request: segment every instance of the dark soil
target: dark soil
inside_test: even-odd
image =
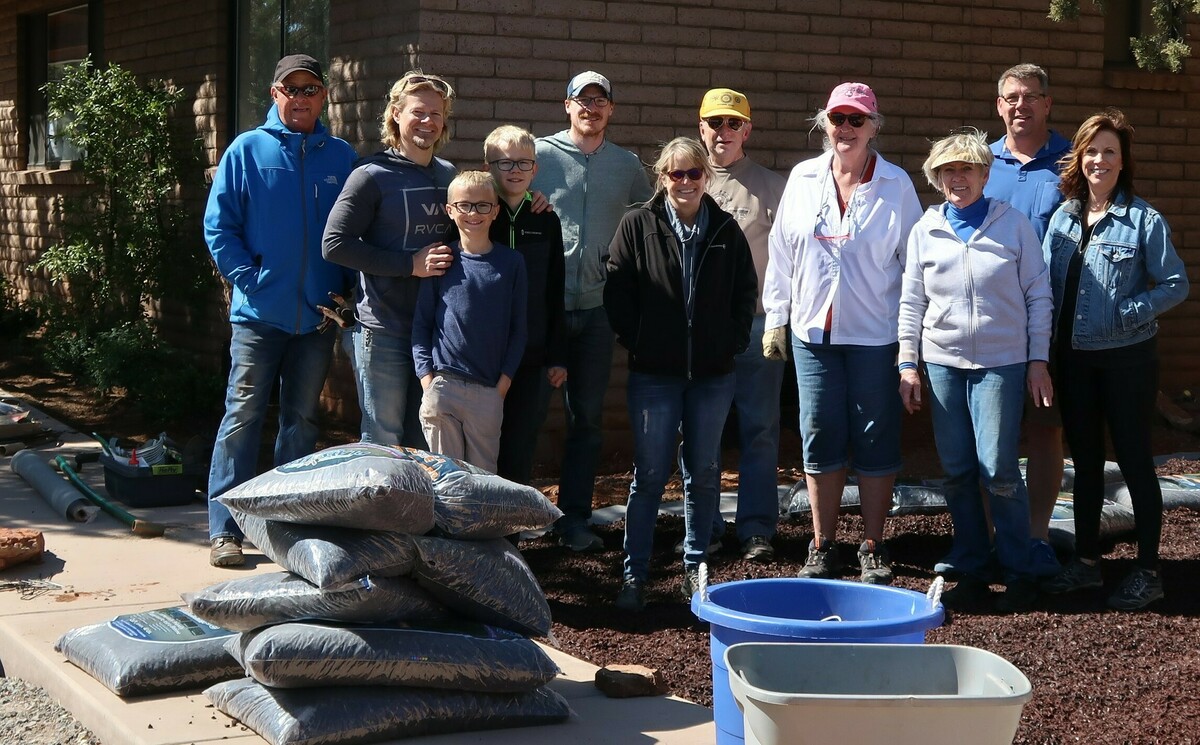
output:
[[[948,615],[946,623],[926,636],[929,643],[965,644],[993,651],[1017,665],[1033,681],[1033,698],[1024,708],[1016,742],[1035,744],[1095,743],[1200,744],[1200,553],[1200,513],[1178,510],[1165,513],[1161,563],[1167,598],[1139,614],[1108,611],[1102,593],[1041,599],[1033,611],[1015,616],[997,615],[988,608]],[[598,665],[637,663],[661,670],[672,693],[711,706],[712,695],[707,626],[695,618],[679,593],[680,563],[672,548],[683,535],[682,519],[663,517],[659,521],[645,613],[630,615],[611,607],[621,582],[623,523],[598,528],[606,550],[594,555],[576,555],[545,538],[522,543],[521,550],[543,586],[555,619],[552,633],[564,651]],[[0,343],[0,386],[20,394],[50,414],[84,432],[96,431],[137,442],[165,430],[178,440],[213,436],[221,413],[217,409],[185,422],[161,423],[141,415],[116,397],[102,398],[76,388],[71,380],[42,367],[27,348]],[[889,518],[886,535],[895,564],[898,586],[925,592],[933,578],[931,566],[950,549],[951,529],[948,515]],[[777,561],[766,565],[740,561],[731,529],[724,552],[712,562],[711,584],[751,578],[794,576],[802,565],[812,528],[806,523],[783,522],[776,539]],[[927,418],[906,421],[904,479],[938,476],[938,468]],[[1155,432],[1155,452],[1162,454],[1200,452],[1200,436],[1161,425]],[[1108,590],[1133,566],[1134,546],[1119,542],[1108,555],[1103,569]],[[623,502],[628,489],[629,473],[612,473],[597,479],[596,506]],[[798,480],[797,437],[786,431],[781,449],[781,482]],[[854,563],[853,542],[861,535],[861,518],[846,514],[839,525],[844,561]],[[322,445],[355,439],[352,427],[329,423]],[[1179,460],[1166,464],[1163,473],[1200,472],[1200,462]],[[539,484],[553,499],[556,489],[553,476],[543,463]],[[737,473],[726,471],[724,486],[735,489]],[[734,467],[736,453],[727,453],[726,468]],[[666,498],[679,498],[677,481]]]

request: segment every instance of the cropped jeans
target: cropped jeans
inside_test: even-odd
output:
[[[262,323],[233,323],[230,347],[231,365],[223,417],[217,433],[209,474],[209,539],[221,537],[243,538],[228,509],[213,499],[257,475],[257,463],[263,422],[275,383],[279,382],[279,424],[274,453],[274,465],[278,466],[314,452],[319,431],[318,412],[320,396],[330,364],[335,334],[315,332],[297,335]]]
[[[677,438],[682,430],[683,440],[682,454],[685,518],[684,565],[690,569],[704,560],[718,506],[720,487],[721,434],[735,392],[735,375],[731,374],[693,379],[682,377],[630,372],[628,382],[628,408],[634,443],[634,473],[627,504],[626,517],[624,577],[643,580],[647,578],[658,511],[665,486],[674,469]]]

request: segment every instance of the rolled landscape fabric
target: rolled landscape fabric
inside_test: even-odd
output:
[[[86,499],[52,467],[44,459],[44,454],[36,451],[24,450],[15,454],[10,461],[10,469],[19,475],[59,514],[70,520],[77,522],[90,522],[100,509]]]

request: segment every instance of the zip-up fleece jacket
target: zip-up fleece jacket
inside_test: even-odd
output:
[[[348,143],[329,134],[318,120],[312,135],[290,131],[280,120],[277,108],[272,105],[262,126],[238,136],[223,153],[210,190],[203,222],[205,238],[218,271],[232,284],[230,319],[231,323],[263,323],[296,335],[314,331],[323,318],[315,306],[329,303],[328,292],[344,293],[352,280],[344,269],[322,259],[321,238],[328,215],[358,155]]]
[[[652,192],[645,170],[635,154],[607,141],[591,154],[583,154],[571,139],[569,129],[536,141],[538,172],[531,188],[544,193],[560,217],[565,255],[565,310],[586,310],[602,306],[606,273],[605,266],[609,244],[623,215],[633,206],[650,200]]]
[[[1049,277],[1040,242],[1028,218],[1003,200],[988,199],[988,211],[981,226],[964,242],[955,232],[944,213],[945,205],[930,207],[910,232],[900,305],[898,328],[900,362],[918,362],[918,353],[927,362],[959,369],[993,368],[1036,360],[1048,362],[1052,311]]]
[[[747,348],[757,297],[757,277],[748,243],[735,219],[706,194],[702,197],[709,213],[708,231],[697,244],[692,290],[693,312],[689,318],[684,301],[681,245],[671,229],[663,199],[661,194],[648,204],[625,215],[611,244],[603,305],[620,344],[629,350],[629,371],[692,378],[724,375],[734,371],[734,356]]]
[[[421,166],[391,148],[361,160],[351,174],[329,217],[321,250],[326,259],[358,271],[357,312],[360,323],[374,332],[409,340],[421,279],[413,275],[413,257],[429,244],[448,241],[452,222],[445,212],[448,186],[456,174],[455,167],[447,161],[435,157],[428,166]]]

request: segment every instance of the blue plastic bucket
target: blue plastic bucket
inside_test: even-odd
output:
[[[713,703],[718,745],[741,745],[744,741],[743,716],[732,695],[725,660],[725,648],[741,642],[804,642],[922,644],[927,630],[941,625],[945,614],[942,606],[918,592],[898,588],[832,580],[785,578],[747,580],[715,585],[693,595],[692,610],[700,619],[710,623],[710,652],[713,674]]]

